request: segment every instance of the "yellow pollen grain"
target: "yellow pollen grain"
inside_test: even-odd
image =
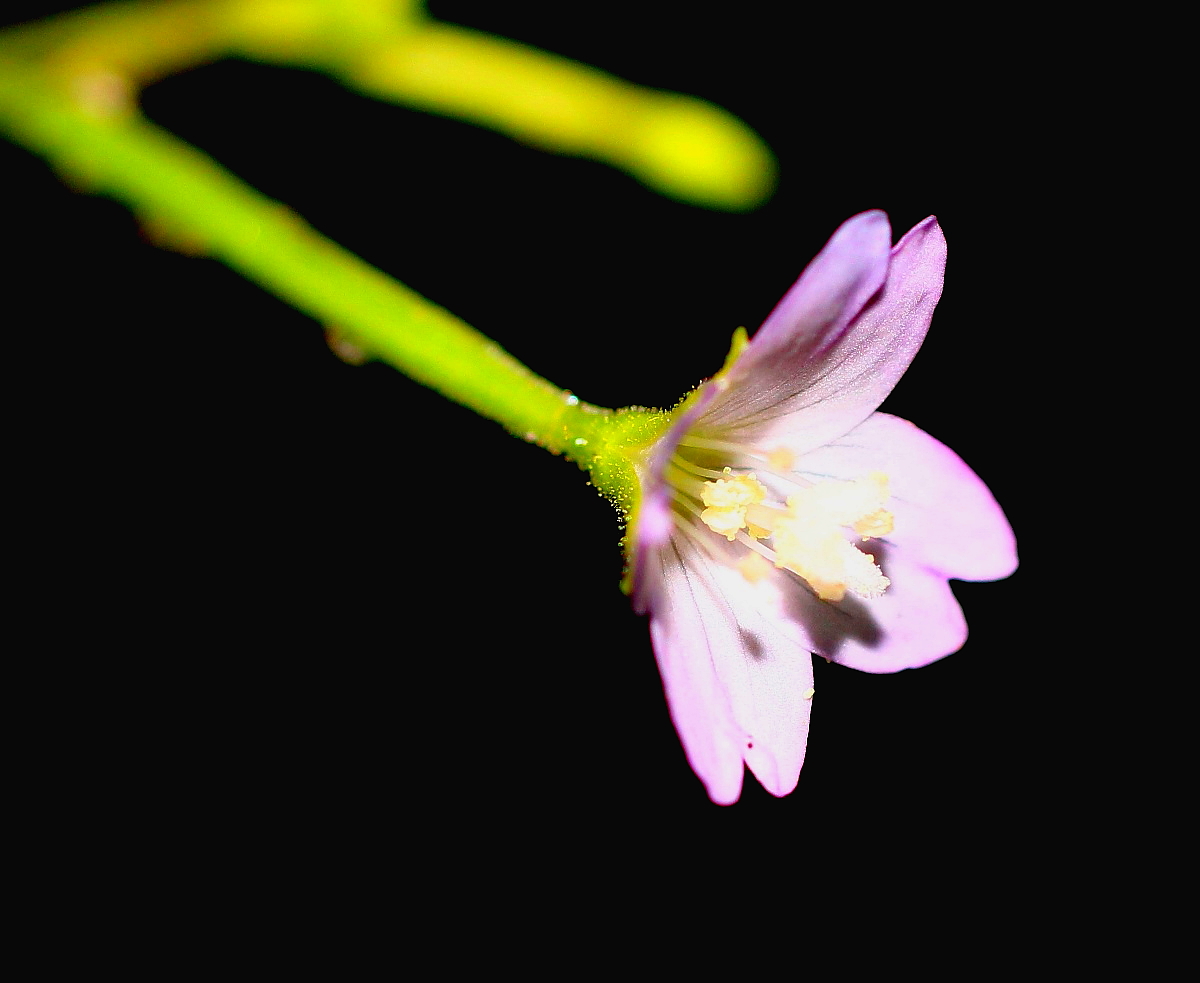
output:
[[[777,472],[785,473],[790,472],[794,469],[795,461],[795,454],[788,448],[781,446],[771,450],[767,456],[768,465],[771,469]]]
[[[758,553],[749,552],[737,562],[736,567],[743,577],[750,583],[758,583],[771,574],[773,565]]]
[[[894,530],[894,516],[890,511],[879,509],[855,521],[853,525],[854,530],[865,540],[886,536]]]

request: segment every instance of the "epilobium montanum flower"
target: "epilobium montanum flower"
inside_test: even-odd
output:
[[[813,694],[812,654],[868,672],[887,672],[924,665],[959,649],[966,639],[966,621],[946,581],[1003,579],[1017,566],[1014,539],[1004,515],[984,484],[952,451],[905,420],[875,411],[907,368],[924,338],[942,288],[946,242],[933,216],[918,224],[893,247],[887,216],[877,210],[856,216],[840,228],[748,344],[741,332],[722,371],[683,401],[666,432],[648,449],[640,465],[641,499],[631,526],[628,584],[638,610],[649,613],[652,641],[675,726],[694,770],[716,803],[733,803],[740,796],[745,763],[768,791],[781,797],[795,789],[804,756]]]

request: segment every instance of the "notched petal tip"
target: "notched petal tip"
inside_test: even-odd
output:
[[[782,601],[775,579],[751,584],[729,563],[684,541],[675,541],[652,561],[647,573],[658,582],[651,617],[651,635],[672,717],[690,763],[714,802],[727,805],[739,797],[745,765],[773,795],[784,796],[796,787],[806,748],[813,682],[811,657],[792,625],[780,616]]]

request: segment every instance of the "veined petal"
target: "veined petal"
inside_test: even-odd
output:
[[[729,804],[740,795],[744,760],[767,790],[778,796],[789,794],[797,784],[806,746],[812,693],[812,657],[777,609],[781,599],[772,578],[751,585],[739,572],[680,537],[659,555],[651,627],[652,638],[672,716],[691,765],[716,803]]]
[[[715,381],[722,391],[703,418],[702,427],[726,429],[733,436],[746,427],[759,427],[766,416],[789,411],[785,406],[821,375],[827,356],[852,320],[883,285],[887,274],[891,241],[890,225],[884,212],[870,210],[847,221],[837,231],[764,322],[741,357]]]
[[[884,539],[905,553],[905,557],[947,577],[978,582],[1008,577],[1017,567],[1015,539],[1009,523],[988,488],[953,451],[906,420],[878,412],[843,437],[804,456],[797,464],[797,471],[813,480],[836,478],[849,480],[878,470],[888,475],[890,496],[886,507],[894,514],[894,529]]]
[[[887,276],[891,249],[891,228],[885,212],[874,210],[857,215],[842,224],[771,313],[755,335],[753,352],[746,352],[742,373],[760,384],[764,373],[778,374],[787,388],[795,386],[789,375],[790,363],[806,361],[828,349],[883,285]]]
[[[967,628],[962,611],[944,577],[908,559],[902,550],[890,548],[886,543],[872,542],[862,546],[873,554],[892,583],[882,596],[864,600],[849,595],[841,602],[823,602],[806,592],[796,595],[795,616],[815,653],[837,663],[871,673],[885,673],[923,666],[959,650],[967,638]]]
[[[668,464],[680,442],[690,431],[717,393],[714,387],[703,387],[692,394],[690,405],[678,414],[668,429],[657,442],[641,473],[642,489],[641,501],[631,520],[630,565],[625,587],[631,595],[635,612],[641,614],[648,613],[653,602],[652,593],[655,580],[645,568],[650,551],[666,546],[674,531],[671,517],[670,492],[666,476]]]
[[[924,339],[942,289],[946,253],[944,236],[933,216],[916,226],[888,253],[886,245],[890,232],[883,213],[867,212],[844,225],[768,319],[728,375],[728,383],[698,424],[707,430],[718,430],[724,439],[785,444],[799,455],[841,436],[876,409],[904,373]],[[844,306],[839,316],[832,313],[839,298]]]

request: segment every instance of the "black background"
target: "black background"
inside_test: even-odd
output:
[[[233,838],[284,858],[303,840],[310,863],[409,863],[414,851],[487,867],[496,861],[588,878],[597,860],[705,857],[799,873],[844,843],[876,855],[946,856],[964,842],[1003,844],[1023,821],[1037,685],[1031,678],[1029,564],[1005,583],[954,585],[973,631],[963,651],[924,669],[877,677],[819,663],[808,758],[796,793],[776,801],[749,776],[737,806],[714,807],[690,772],[667,715],[646,629],[617,587],[622,565],[613,513],[574,469],[382,366],[348,367],[329,354],[319,326],[216,263],[151,247],[123,205],[68,192],[40,160],[0,143],[0,165],[19,208],[9,221],[7,289],[23,317],[10,330],[13,381],[33,388],[16,429],[41,460],[25,483],[54,518],[41,520],[29,579],[54,602],[38,646],[54,665],[42,740],[61,749],[58,778],[92,807],[119,811],[131,795],[156,802],[147,828],[186,816],[201,829],[192,848]],[[567,55],[644,85],[695,94],[728,108],[757,129],[779,156],[781,180],[773,200],[751,214],[719,214],[664,199],[602,164],[541,153],[486,130],[364,99],[315,74],[229,61],[164,80],[144,93],[145,112],[350,249],[473,324],[542,375],[598,405],[666,405],[719,366],[735,326],[756,327],[842,220],[869,207],[888,210],[896,235],[935,212],[950,243],[946,289],[926,345],[883,409],[910,419],[957,450],[990,485],[1026,543],[1030,334],[1048,330],[1054,302],[1034,313],[1026,262],[1043,247],[1030,230],[1029,173],[1040,137],[985,55],[933,37],[913,15],[781,15],[790,5],[749,3],[708,22],[689,3],[609,3],[586,12],[558,3],[433,2],[431,14]],[[44,5],[14,4],[11,19],[43,12]]]

